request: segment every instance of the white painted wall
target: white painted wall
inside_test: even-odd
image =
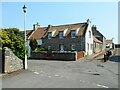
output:
[[[92,54],[93,52],[93,48],[91,48],[91,43],[93,46],[93,36],[91,26],[91,22],[88,22],[88,25],[85,36],[85,54],[88,55]],[[89,31],[91,31],[91,38],[89,38]],[[89,44],[89,51],[88,49],[88,45],[86,44]]]
[[[106,50],[106,39],[107,38],[103,37],[103,43],[102,50]]]

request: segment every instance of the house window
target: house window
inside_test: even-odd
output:
[[[63,37],[63,31],[60,31],[59,34],[59,38],[62,39]]]
[[[76,50],[76,45],[74,44],[71,45],[71,50]]]
[[[91,31],[89,31],[89,38],[91,38]]]
[[[48,39],[51,39],[52,35],[52,32],[48,32]]]
[[[87,43],[87,47],[89,51],[89,43]]]
[[[95,44],[95,49],[96,47],[96,42]]]
[[[91,51],[93,48],[93,44],[91,44]]]
[[[71,31],[71,38],[75,38],[76,34],[75,30],[73,31]]]
[[[64,45],[62,44],[59,45],[59,49],[62,53],[64,50]]]
[[[48,46],[48,50],[51,50],[51,46]]]

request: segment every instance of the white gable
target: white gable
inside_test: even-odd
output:
[[[76,35],[78,35],[79,30],[80,32],[80,26],[76,31]]]
[[[66,36],[68,31],[69,31],[68,28],[64,30],[63,35],[64,36]]]
[[[52,32],[52,37],[55,37],[56,30],[55,30],[53,31]]]

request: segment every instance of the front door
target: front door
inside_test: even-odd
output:
[[[60,51],[64,51],[64,46],[65,45],[61,44],[60,44],[59,48],[60,46]]]

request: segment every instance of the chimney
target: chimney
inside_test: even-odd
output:
[[[93,25],[92,28],[92,30],[97,30],[97,29],[96,25]]]
[[[90,19],[87,19],[87,22],[88,24],[91,23]]]
[[[51,28],[52,26],[53,25],[48,25],[47,29]]]
[[[37,30],[40,26],[38,22],[37,23],[33,25],[33,30]]]

